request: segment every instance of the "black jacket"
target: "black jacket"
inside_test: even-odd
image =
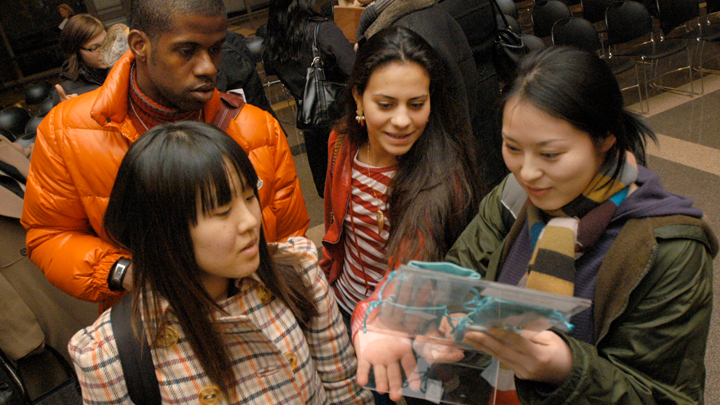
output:
[[[216,88],[222,92],[242,88],[246,98],[247,103],[258,107],[266,111],[275,116],[267,97],[261,80],[256,70],[256,63],[253,58],[251,53],[246,44],[244,35],[230,31],[226,31],[226,40],[222,47],[221,58],[218,70]]]

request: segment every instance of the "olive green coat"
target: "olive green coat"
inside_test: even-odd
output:
[[[515,380],[522,404],[702,404],[705,379],[704,358],[712,308],[712,259],[718,252],[718,241],[706,223],[698,218],[677,215],[628,220],[608,252],[599,271],[593,300],[594,330],[594,345],[564,336],[573,353],[573,368],[570,377],[559,387],[548,395],[547,387],[529,381]],[[445,259],[464,267],[478,269],[486,279],[495,280],[507,254],[525,222],[525,209],[510,200],[505,180],[482,201],[479,213],[453,246]],[[517,219],[507,214],[514,209]]]

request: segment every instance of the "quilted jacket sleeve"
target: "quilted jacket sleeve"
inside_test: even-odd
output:
[[[293,236],[304,236],[308,228],[310,222],[297,174],[293,157],[285,134],[279,123],[268,113],[254,106],[245,104],[236,120],[228,128],[228,132],[243,148],[247,152],[254,167],[263,184],[259,191],[263,212],[263,229],[268,242],[284,241]]]
[[[107,284],[107,279],[110,268],[120,257],[129,255],[101,239],[92,227],[84,203],[71,174],[70,161],[77,166],[76,170],[82,170],[82,157],[68,155],[78,154],[67,145],[69,141],[61,124],[63,114],[72,113],[67,106],[59,106],[52,110],[39,126],[29,173],[21,222],[28,231],[26,240],[29,257],[45,274],[49,281],[66,293],[86,301],[97,302],[118,300],[122,293],[110,291]]]

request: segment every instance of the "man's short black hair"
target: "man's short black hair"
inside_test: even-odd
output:
[[[156,38],[161,33],[168,32],[173,29],[172,22],[173,15],[192,15],[213,16],[226,15],[226,10],[223,0],[131,0],[130,29],[136,29],[145,33],[152,38]]]

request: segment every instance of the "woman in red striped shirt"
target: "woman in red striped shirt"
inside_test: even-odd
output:
[[[370,296],[387,271],[411,259],[440,260],[476,212],[483,184],[473,161],[475,148],[470,125],[449,89],[447,69],[438,53],[422,38],[404,27],[389,27],[370,38],[359,50],[349,83],[345,103],[347,114],[330,136],[328,173],[325,188],[325,235],[323,239],[323,258],[321,265],[334,289],[344,318],[348,324],[355,305]]]

